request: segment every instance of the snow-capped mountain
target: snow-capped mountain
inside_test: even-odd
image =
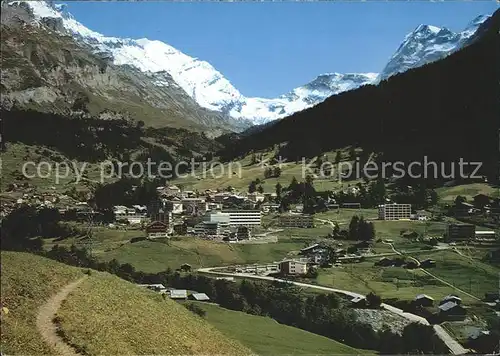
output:
[[[321,102],[330,96],[368,84],[373,84],[396,73],[408,70],[441,58],[458,49],[472,36],[477,28],[487,17],[476,18],[465,31],[457,33],[431,26],[421,25],[409,34],[381,73],[340,74],[334,73],[321,75],[312,81],[277,98],[270,99],[245,97],[219,72],[210,63],[189,56],[169,45],[160,41],[145,39],[125,39],[105,36],[89,29],[79,22],[66,12],[63,5],[53,5],[40,1],[26,2],[32,10],[35,18],[46,22],[47,18],[55,20],[61,29],[111,59],[115,65],[130,65],[149,75],[158,77],[157,86],[166,85],[161,76],[166,73],[192,98],[202,107],[223,113],[245,124],[261,124],[287,116]]]
[[[117,65],[131,65],[142,71],[159,77],[157,85],[162,85],[161,74],[167,72],[181,88],[201,106],[208,109],[228,114],[233,118],[243,121],[249,121],[253,124],[261,124],[287,116],[321,102],[329,96],[373,82],[377,75],[376,73],[356,74],[344,74],[334,73],[321,75],[309,83],[277,98],[272,99],[245,97],[219,72],[207,62],[189,56],[169,45],[160,41],[144,39],[125,39],[105,36],[89,29],[80,23],[68,13],[63,5],[54,5],[41,1],[31,1],[27,3],[33,12],[35,18],[45,21],[49,18],[58,20],[62,28],[80,41],[92,46],[95,51],[112,59],[113,63]]]
[[[435,26],[423,25],[419,25],[415,30],[405,37],[403,42],[391,58],[388,63],[380,74],[378,80],[386,79],[395,74],[441,59],[466,45],[467,41],[472,37],[480,25],[490,17],[488,16],[478,16],[468,25],[464,31],[456,33],[451,31],[446,28],[440,28]]]

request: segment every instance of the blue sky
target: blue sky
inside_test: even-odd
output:
[[[189,55],[209,62],[227,78],[244,96],[275,97],[310,81],[320,74],[327,72],[379,72],[407,34],[420,24],[428,24],[460,31],[477,15],[493,13],[499,6],[493,1],[447,1],[437,2],[371,1],[365,2],[266,2],[228,3],[192,2],[188,3],[168,2],[67,2],[69,11],[81,22],[92,30],[111,36],[162,40]]]

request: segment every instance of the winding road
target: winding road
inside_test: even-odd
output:
[[[220,272],[216,270],[225,267],[212,267],[210,268],[201,268],[197,270],[199,273],[203,273],[224,276],[238,277],[252,279],[290,283],[297,286],[327,291],[344,295],[355,298],[356,297],[365,297],[364,295],[351,291],[343,290],[317,285],[285,280],[277,278],[243,273],[238,273]],[[446,345],[454,355],[461,355],[466,353],[469,351],[464,348],[439,325],[433,325],[434,330],[438,336]],[[410,321],[420,323],[426,325],[430,325],[426,319],[420,316],[410,313],[405,312],[400,309],[382,302],[381,307]]]

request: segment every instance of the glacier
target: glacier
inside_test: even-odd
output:
[[[455,33],[445,28],[425,25],[421,25],[408,35],[380,73],[328,73],[320,75],[310,82],[276,98],[245,97],[218,71],[210,63],[190,56],[163,42],[157,40],[108,37],[87,28],[66,11],[63,4],[54,5],[44,1],[27,1],[36,19],[51,18],[61,19],[64,29],[79,41],[88,45],[97,52],[106,54],[117,65],[129,65],[158,78],[156,82],[158,86],[168,85],[162,78],[161,73],[167,72],[180,87],[202,107],[229,115],[234,119],[258,125],[282,118],[320,103],[330,96],[369,84],[375,84],[393,75],[439,59],[461,48],[474,33],[480,24],[486,20],[489,16],[481,16],[473,20],[463,32]]]
[[[387,64],[378,77],[377,81],[386,79],[394,75],[432,62],[441,59],[463,47],[474,34],[477,30],[479,26],[490,17],[486,15],[477,16],[463,31],[457,33],[453,32],[446,28],[441,28],[434,26],[421,24],[416,29],[406,36],[400,46],[389,60]]]

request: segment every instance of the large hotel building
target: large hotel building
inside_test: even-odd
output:
[[[411,204],[387,204],[383,205],[379,205],[378,210],[379,220],[410,220],[411,214]]]
[[[223,210],[221,213],[229,215],[229,224],[231,227],[236,226],[245,226],[250,227],[261,226],[261,222],[262,212],[259,210]]]

